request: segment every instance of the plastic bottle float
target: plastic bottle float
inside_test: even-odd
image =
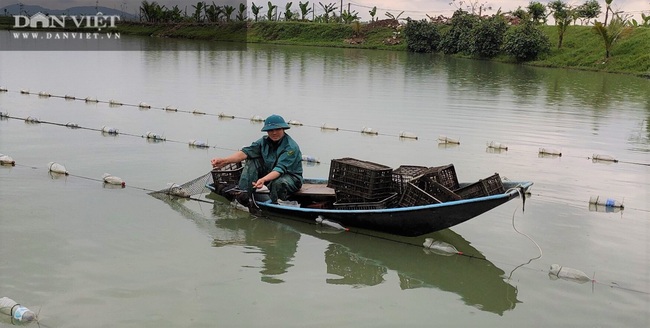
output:
[[[101,130],[101,132],[106,134],[113,135],[118,135],[119,133],[120,132],[116,129],[111,127],[105,126],[103,126]]]
[[[104,174],[102,177],[104,183],[112,185],[118,185],[124,187],[125,187],[125,181],[122,179],[118,177],[112,175],[108,173],[104,173]]]
[[[549,148],[539,148],[538,150],[538,154],[542,156],[547,155],[552,156],[556,156],[561,157],[562,155],[563,154],[559,151],[555,149]]]
[[[448,243],[430,238],[425,238],[425,242],[423,244],[425,250],[440,255],[448,256],[456,254],[463,254],[460,252],[452,245]]]
[[[7,297],[2,297],[0,300],[0,313],[11,316],[12,320],[15,320],[19,322],[30,322],[36,320],[36,314],[32,311],[16,302],[12,299]]]
[[[553,280],[561,279],[570,281],[582,284],[586,282],[593,281],[593,279],[588,276],[583,272],[579,270],[571,268],[564,267],[557,264],[552,264],[548,274],[550,279]]]
[[[361,131],[362,134],[374,135],[378,135],[378,131],[376,131],[369,127],[363,127]]]
[[[438,139],[438,143],[447,144],[455,144],[460,145],[460,143],[459,139],[455,138],[451,138],[443,135],[439,135],[437,141]]]
[[[328,131],[338,131],[339,129],[340,128],[329,125],[326,123],[325,123],[321,126],[321,130]]]
[[[418,140],[418,137],[414,134],[410,132],[402,131],[401,131],[399,135],[399,138],[406,139],[411,139]]]
[[[306,155],[302,155],[302,161],[310,163],[320,163],[320,160],[317,158],[312,156]]]
[[[601,154],[593,154],[592,158],[592,162],[596,163],[597,162],[611,162],[616,163],[619,161],[613,157],[613,156]]]
[[[321,225],[330,227],[338,230],[349,231],[349,229],[344,227],[338,223],[331,221],[330,221],[319,215],[316,219],[315,219],[317,223]]]
[[[61,174],[65,175],[69,175],[69,173],[66,168],[62,164],[55,162],[49,162],[48,165],[48,170],[53,173]]]
[[[154,133],[150,131],[147,131],[145,135],[146,138],[155,141],[166,141],[166,138],[158,134]]]
[[[611,198],[596,196],[591,196],[589,202],[589,204],[602,206],[608,207],[619,208],[623,209],[624,207],[623,203]]]
[[[499,142],[491,141],[487,143],[487,147],[493,149],[503,150],[507,151],[508,150],[508,146]]]
[[[199,140],[192,139],[190,140],[189,141],[189,146],[199,148],[209,148],[208,142]]]
[[[11,157],[7,155],[3,154],[0,153],[0,165],[8,165],[15,166],[15,160]]]

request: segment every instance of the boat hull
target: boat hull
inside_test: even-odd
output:
[[[502,194],[470,199],[420,206],[363,210],[348,210],[295,207],[271,203],[269,200],[257,200],[253,206],[260,210],[262,214],[267,214],[272,217],[277,216],[304,220],[313,223],[319,217],[339,224],[346,228],[357,228],[410,237],[418,236],[442,230],[460,224],[499,206],[523,194],[532,184],[531,182],[517,183],[509,182],[503,185],[509,190]]]

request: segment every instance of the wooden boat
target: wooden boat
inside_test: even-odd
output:
[[[328,181],[324,179],[305,179],[302,189],[291,196],[288,202],[273,204],[265,192],[255,192],[253,196],[254,201],[250,207],[268,215],[305,220],[312,223],[319,218],[327,222],[337,224],[345,228],[356,228],[382,232],[390,234],[412,237],[426,234],[452,227],[471,219],[520,196],[524,197],[524,193],[532,186],[533,182],[503,182],[504,192],[486,196],[446,201],[441,203],[400,207],[381,206],[386,204],[387,200],[375,203],[367,202],[345,207],[335,206],[336,200],[336,191],[328,186]],[[476,183],[460,183],[458,187],[462,189]],[[210,183],[206,186],[212,191],[216,192],[214,185]]]

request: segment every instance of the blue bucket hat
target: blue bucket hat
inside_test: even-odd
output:
[[[274,114],[265,119],[263,128],[260,130],[264,132],[271,130],[278,129],[289,129],[290,127],[281,116]]]

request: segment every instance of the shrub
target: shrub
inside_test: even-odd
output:
[[[533,22],[527,22],[523,24],[512,28],[506,33],[504,40],[503,49],[504,53],[515,58],[518,61],[529,61],[537,59],[542,54],[550,52],[550,43],[548,38],[540,29],[535,26]]]
[[[437,50],[440,40],[440,35],[437,26],[424,20],[417,21],[409,19],[404,30],[405,36],[407,40],[407,50],[411,52],[426,53],[434,52]]]
[[[480,20],[474,27],[471,32],[471,36],[469,48],[472,55],[487,58],[492,58],[499,54],[507,28],[506,22],[502,15],[496,15],[485,19]]]
[[[452,16],[450,29],[443,35],[440,44],[440,49],[447,54],[466,53],[470,53],[469,42],[472,28],[478,21],[478,17],[459,9]]]

